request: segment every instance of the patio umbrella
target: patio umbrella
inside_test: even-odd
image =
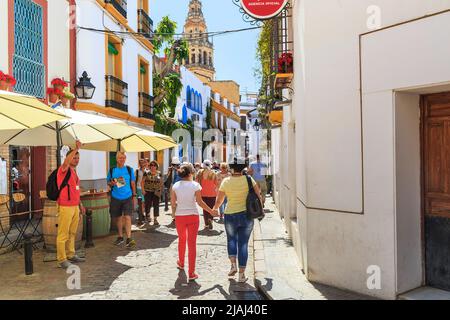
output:
[[[64,115],[54,110],[34,97],[22,95],[6,91],[0,90],[0,131],[7,130],[13,131],[14,130],[22,130],[34,128],[45,124],[66,118]]]
[[[8,130],[0,131],[0,144],[4,144],[24,146],[60,146],[65,145],[70,146],[74,146],[77,139],[83,144],[118,139],[127,136],[139,131],[139,129],[128,126],[125,122],[110,118],[64,108],[58,106],[55,110],[71,118],[52,122],[33,129],[25,130]]]
[[[171,137],[150,131],[132,127],[138,131],[128,136],[118,139],[83,145],[83,149],[91,150],[115,152],[119,151],[128,152],[162,151],[163,150],[172,148],[177,146],[176,142]]]

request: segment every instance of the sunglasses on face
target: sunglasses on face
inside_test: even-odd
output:
[[[150,167],[156,167],[156,165],[154,164],[150,164]]]

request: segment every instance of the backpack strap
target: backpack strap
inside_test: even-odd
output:
[[[111,181],[113,179],[113,175],[114,167],[112,167],[111,169],[110,167],[109,174]],[[111,188],[111,193],[114,187],[113,185]]]
[[[130,183],[131,183],[132,177],[132,168],[128,166],[126,166],[130,179]]]
[[[70,195],[70,186],[69,188],[68,185],[68,181],[70,180],[71,176],[71,168],[69,168],[68,171],[65,176],[63,180],[59,189],[59,193],[60,192],[66,187],[68,187],[67,189],[68,193],[68,199],[71,200]]]
[[[249,190],[249,192],[253,191],[254,189],[251,179],[252,178],[248,175],[246,175],[247,182]]]

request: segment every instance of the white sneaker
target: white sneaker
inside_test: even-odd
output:
[[[245,275],[245,273],[239,273],[238,283],[239,281],[239,283],[243,283],[247,282],[248,279]]]
[[[238,272],[236,264],[232,264],[231,267],[230,272],[228,274],[229,278],[230,277],[236,276],[234,275]]]

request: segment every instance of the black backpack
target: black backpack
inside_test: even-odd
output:
[[[128,173],[130,177],[130,181],[131,181],[132,175],[132,168],[128,166],[126,166]],[[113,170],[116,168],[114,167],[115,168],[110,168],[109,175],[112,180],[113,173]],[[111,193],[112,191],[112,187],[110,191]],[[131,189],[131,186],[130,187]]]
[[[48,199],[53,201],[57,201],[59,197],[62,190],[66,187],[67,187],[68,197],[70,201],[70,189],[68,186],[68,182],[71,176],[71,171],[69,167],[67,174],[63,180],[60,188],[58,188],[57,179],[57,175],[59,168],[55,170],[54,170],[48,178],[46,185],[46,191]]]
[[[264,217],[264,211],[260,200],[254,189],[251,178],[250,176],[246,175],[247,183],[248,183],[249,191],[246,202],[247,214],[248,219],[252,220],[253,219],[257,219],[262,220]]]

